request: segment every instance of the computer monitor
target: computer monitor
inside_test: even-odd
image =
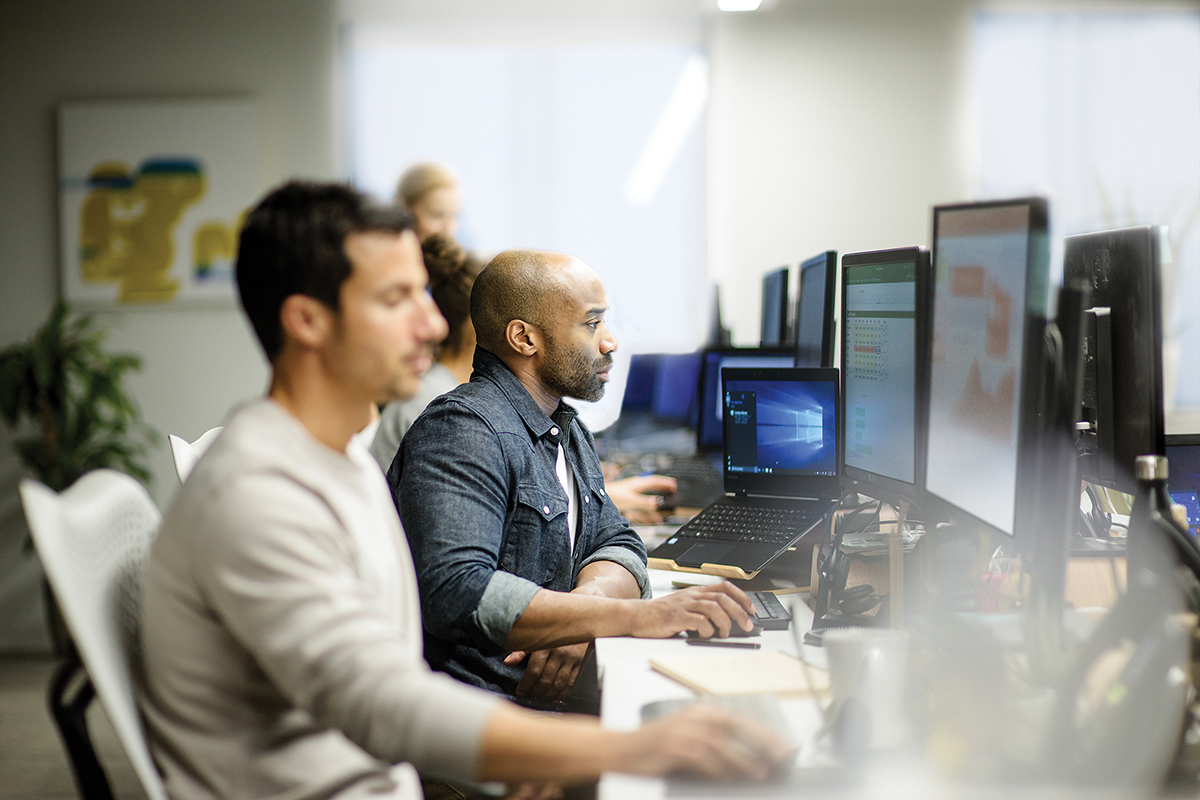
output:
[[[723,404],[721,390],[721,370],[727,367],[748,367],[789,368],[794,366],[794,352],[789,348],[712,348],[704,352],[700,370],[699,397],[699,417],[697,425],[697,450],[703,452],[721,451],[723,440]]]
[[[674,421],[694,425],[697,414],[696,396],[699,379],[701,352],[678,354],[662,354],[658,356],[654,376],[651,409],[655,417],[661,420]]]
[[[634,354],[630,359],[630,365],[622,401],[621,414],[632,412],[645,411],[650,410],[653,399],[656,377],[657,354]]]
[[[923,510],[951,510],[1008,535],[1015,535],[1027,519],[1017,511],[1024,492],[1028,494],[1031,468],[1036,468],[1037,422],[1040,395],[1029,384],[1040,386],[1047,310],[1049,248],[1047,232],[1048,210],[1044,199],[1019,200],[934,207],[932,265],[934,284],[930,314],[931,340]]]
[[[731,347],[731,337],[729,329],[723,323],[721,307],[720,288],[718,284],[712,284],[710,293],[709,314],[709,321],[706,342],[706,347]]]
[[[661,421],[682,423],[694,428],[698,411],[696,400],[702,352],[678,354],[634,354],[631,358],[621,409],[622,414],[648,414]]]
[[[1168,490],[1173,502],[1184,507],[1187,513],[1188,532],[1193,539],[1200,537],[1200,434],[1172,434],[1166,436],[1165,445],[1166,454],[1169,464]]]
[[[843,479],[854,484],[859,492],[885,500],[917,500],[923,470],[924,416],[926,410],[921,390],[927,355],[927,336],[929,253],[920,247],[842,255],[842,327],[841,370],[843,403],[842,428]]]
[[[796,305],[795,323],[796,367],[834,367],[835,335],[835,321],[837,252],[831,250],[806,260],[800,264],[799,293]]]
[[[762,279],[762,306],[760,346],[765,347],[777,347],[788,341],[788,279],[789,267],[782,266],[765,274]]]
[[[1138,455],[1163,455],[1164,425],[1161,342],[1163,336],[1160,276],[1160,229],[1156,226],[1142,226],[1065,237],[1064,280],[1079,280],[1091,286],[1091,307],[1085,319],[1087,325],[1081,422],[1088,426],[1080,432],[1080,470],[1082,479],[1127,492],[1135,491],[1134,464]]]

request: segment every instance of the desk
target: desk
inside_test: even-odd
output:
[[[601,718],[603,727],[618,730],[633,730],[640,726],[640,709],[647,702],[663,699],[694,697],[693,693],[683,685],[652,670],[648,661],[656,656],[682,653],[703,654],[705,649],[688,646],[683,638],[656,640],[622,637],[597,639],[596,658],[603,690]],[[600,782],[598,800],[659,800],[665,796],[666,789],[664,780],[607,773]],[[819,713],[812,699],[788,699],[780,702],[799,743],[811,736],[820,726]],[[789,631],[764,631],[755,639],[765,648],[796,654],[794,639]],[[680,577],[678,573],[650,569],[651,586],[656,597],[674,591],[671,581]],[[805,662],[824,670],[825,658],[824,649],[803,645]],[[812,612],[804,602],[796,603],[799,623],[805,631],[811,627]],[[720,578],[688,575],[689,580],[709,578],[715,583]]]
[[[1145,797],[1144,791],[1102,787],[1079,788],[1057,784],[956,783],[940,773],[928,759],[909,751],[873,763],[854,786],[800,788],[796,786],[702,785],[691,795],[684,787],[672,786],[671,798],[722,798],[726,800],[803,797],[812,800],[823,797],[852,798],[919,797],[923,800],[1001,799],[1015,797],[1072,800]],[[606,638],[595,641],[602,691],[601,723],[606,729],[631,730],[640,726],[640,708],[653,700],[692,697],[690,689],[650,669],[649,660],[655,656],[697,651],[680,638],[664,640]],[[599,783],[598,800],[663,800],[667,795],[667,782],[661,779],[607,773]],[[779,703],[801,747],[799,760],[802,764],[813,751],[810,739],[820,726],[820,715],[812,699],[784,699]],[[795,643],[789,631],[765,631],[757,639],[763,647],[795,654]],[[657,596],[673,591],[671,583],[678,573],[650,570],[651,587]],[[815,667],[825,668],[824,649],[802,646],[804,661]],[[806,604],[798,602],[793,623],[806,631],[811,625],[812,615]]]

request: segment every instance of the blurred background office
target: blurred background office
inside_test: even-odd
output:
[[[292,176],[347,178],[389,200],[405,167],[422,160],[449,164],[462,185],[461,239],[466,246],[491,252],[517,245],[565,250],[586,260],[605,280],[623,353],[689,351],[704,343],[714,284],[736,344],[758,342],[760,275],[830,248],[844,252],[929,243],[930,207],[939,202],[1037,193],[1051,198],[1052,237],[1135,224],[1167,224],[1172,261],[1164,272],[1168,425],[1200,429],[1200,58],[1200,3],[983,3],[976,0],[766,0],[757,11],[721,12],[713,0],[511,0],[179,0],[0,0],[0,349],[30,336],[59,295],[56,109],[63,101],[96,98],[250,97],[257,103],[261,189]],[[264,391],[268,370],[239,311],[232,306],[197,309],[140,308],[102,314],[112,348],[137,353],[145,363],[129,385],[150,425],[192,439],[220,422],[232,404]],[[45,650],[37,563],[21,551],[25,524],[14,487],[21,473],[6,430],[0,427],[0,652]],[[177,487],[165,443],[150,456],[154,498],[165,508]],[[618,383],[596,418],[611,418],[621,401]]]

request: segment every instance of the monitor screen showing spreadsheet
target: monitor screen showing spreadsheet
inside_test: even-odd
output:
[[[918,352],[920,344],[918,317],[918,271],[924,269],[925,254],[917,248],[843,255],[843,316],[842,371],[844,404],[842,442],[847,477],[866,484],[880,484],[913,495],[917,483],[918,423]]]

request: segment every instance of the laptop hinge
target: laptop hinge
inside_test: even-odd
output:
[[[823,498],[808,496],[797,496],[777,495],[757,494],[744,492],[738,496],[749,498],[774,499],[781,500],[797,500],[818,501]]]

